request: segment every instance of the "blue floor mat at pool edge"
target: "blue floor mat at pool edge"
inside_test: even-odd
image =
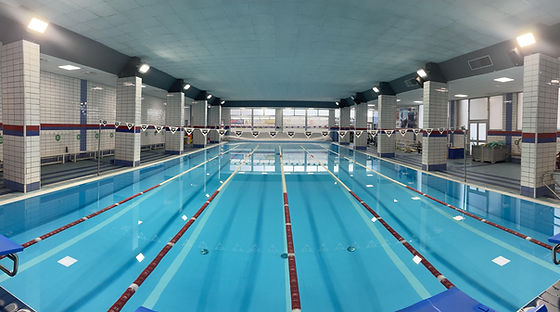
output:
[[[456,312],[496,312],[496,311],[480,303],[461,291],[456,287],[452,287],[452,288],[433,296],[401,310],[398,312],[430,312],[434,311],[443,312],[451,311]]]

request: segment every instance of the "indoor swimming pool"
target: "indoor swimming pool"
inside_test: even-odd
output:
[[[0,206],[0,233],[27,247],[20,254],[20,270],[14,278],[0,274],[0,285],[38,311],[107,311],[117,302],[124,304],[123,311],[134,311],[139,305],[159,311],[290,311],[295,303],[305,311],[395,311],[444,291],[447,281],[482,303],[499,311],[516,311],[560,278],[560,268],[552,263],[550,250],[537,243],[560,231],[560,210],[538,203],[447,180],[388,162],[346,147],[325,143],[242,143],[215,146],[158,164],[69,188],[25,199]],[[142,283],[129,292],[128,302],[118,298],[143,275]],[[401,241],[385,227],[385,223],[405,240]],[[154,258],[159,259],[157,265],[145,271]],[[422,255],[416,256],[406,245]],[[434,274],[427,266],[442,274]]]

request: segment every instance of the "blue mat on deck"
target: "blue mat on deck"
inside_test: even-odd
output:
[[[496,311],[480,303],[461,291],[456,287],[452,287],[452,288],[431,297],[399,311],[404,312],[478,312],[496,312]]]

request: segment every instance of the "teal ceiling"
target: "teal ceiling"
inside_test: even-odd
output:
[[[0,3],[23,6],[52,22],[95,40],[128,55],[138,56],[152,65],[178,78],[182,78],[196,86],[228,100],[288,100],[333,101],[367,89],[380,81],[389,81],[411,72],[429,61],[438,62],[512,38],[535,23],[554,24],[560,22],[560,0],[527,1],[497,0],[437,0],[423,1],[401,0],[386,1],[362,0],[281,0],[198,0],[194,1],[112,0],[0,0]]]

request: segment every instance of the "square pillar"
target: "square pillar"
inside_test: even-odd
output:
[[[386,130],[386,129],[390,130],[395,128],[396,122],[396,96],[392,95],[378,95],[378,129]],[[380,131],[377,135],[377,152],[382,157],[395,157],[395,139],[396,133],[388,137],[385,133]]]
[[[335,113],[336,115],[335,109],[329,109],[328,123],[328,127],[330,132],[330,136],[333,141],[337,141],[338,139],[338,134],[337,132],[338,128],[336,124],[336,118]]]
[[[207,105],[206,101],[194,101],[191,107],[192,128],[195,128],[193,135],[193,146],[197,148],[204,147],[206,146],[206,136],[202,135],[201,129],[206,129],[207,125]]]
[[[115,165],[130,166],[134,167],[140,165],[141,135],[141,115],[142,79],[139,77],[126,77],[117,79],[116,96],[116,121],[120,122],[120,126],[116,129],[115,140]],[[127,124],[132,124],[130,130]]]
[[[231,125],[231,109],[227,107],[222,107],[221,110],[221,124],[223,125],[225,129],[229,129]]]
[[[10,189],[23,192],[29,192],[40,188],[40,121],[40,45],[25,40],[2,45],[1,82],[3,127],[3,166],[4,184]]]
[[[543,54],[538,53],[524,57],[523,114],[521,160],[521,194],[535,198],[544,195],[549,192],[545,185],[554,185],[551,175],[543,178],[544,174],[555,170],[558,99],[558,86],[551,83],[551,80],[558,79],[559,73],[559,60]]]
[[[283,109],[281,108],[276,108],[275,111],[275,126],[279,131],[283,131]]]
[[[350,130],[350,111],[351,107],[347,106],[340,109],[340,129],[346,131],[346,132],[345,136],[341,137],[339,135],[339,143],[345,145],[349,145],[350,141],[350,135],[347,130]]]
[[[354,144],[357,149],[367,150],[367,140],[368,136],[367,131],[367,125],[368,105],[367,103],[363,103],[358,105],[357,104],[355,116],[356,130],[362,131],[362,133],[359,137],[355,135],[354,138]]]
[[[208,125],[210,129],[218,129],[220,125],[221,117],[221,106],[219,105],[212,105],[208,110]],[[217,130],[211,130],[208,134],[208,136],[210,143],[219,143],[220,137],[219,139],[219,134]]]
[[[184,125],[184,94],[181,92],[170,92],[167,97],[166,114],[166,125],[169,127],[178,127],[174,133],[167,127],[165,131],[165,152],[169,154],[181,154],[184,150],[184,133],[183,129]]]
[[[448,106],[448,91],[446,83],[431,81],[424,82],[423,92],[423,129],[433,128],[433,130],[429,136],[424,130],[422,141],[422,169],[429,171],[442,171],[447,169],[447,132],[440,133],[437,129],[446,127],[448,123],[448,116],[447,112]]]

